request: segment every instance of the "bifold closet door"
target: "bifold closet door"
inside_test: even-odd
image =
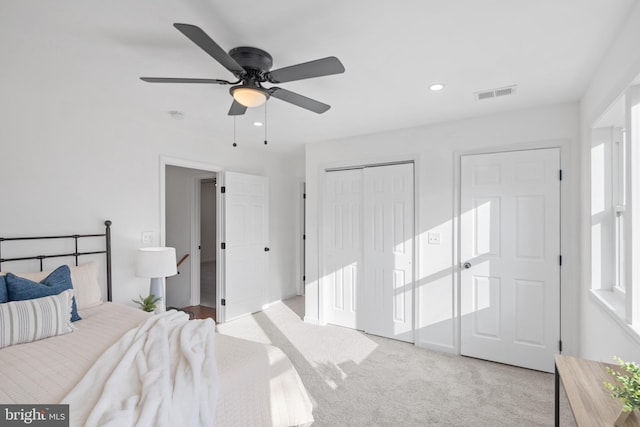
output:
[[[323,235],[324,269],[324,313],[328,323],[355,329],[364,329],[364,324],[358,299],[363,261],[362,236],[363,169],[348,170],[326,172],[325,191],[325,202]]]
[[[413,262],[414,205],[413,164],[397,164],[349,170],[331,171],[326,173],[323,238],[324,292],[324,310],[326,321],[333,324],[363,330],[369,333],[405,341],[413,342]]]
[[[413,163],[364,168],[363,240],[364,244],[364,277],[362,289],[363,301],[366,308],[366,332],[403,341],[413,342],[413,266],[414,204]]]

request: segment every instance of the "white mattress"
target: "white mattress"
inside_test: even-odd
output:
[[[117,304],[106,303],[78,312],[83,319],[73,324],[79,329],[72,333],[35,342],[0,349],[0,403],[18,403],[39,404],[58,403],[76,384],[99,356],[125,332],[139,324],[148,314],[140,310]],[[282,351],[275,347],[223,335],[216,333],[216,360],[220,377],[220,385],[216,416],[218,426],[240,425],[251,426],[273,425],[278,426],[307,425],[313,421],[311,414],[312,405],[298,374],[289,360]]]

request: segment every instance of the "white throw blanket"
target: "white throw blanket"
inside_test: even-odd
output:
[[[150,317],[138,327],[128,332],[102,355],[62,402],[70,404],[71,426],[111,426],[115,427],[134,426],[210,426],[214,423],[218,388],[218,377],[214,348],[215,325],[212,319],[190,321],[185,313],[170,311]]]

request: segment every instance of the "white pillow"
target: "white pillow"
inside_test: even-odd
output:
[[[93,261],[77,266],[70,266],[71,277],[74,293],[76,299],[77,309],[84,309],[100,305],[103,301],[100,286],[98,280],[99,271],[98,271],[98,262]],[[39,282],[48,276],[54,270],[47,270],[49,271],[24,273],[13,273],[17,276],[31,280],[35,282]]]
[[[99,275],[99,266],[97,262],[93,261],[77,266],[71,266],[71,279],[78,309],[84,309],[96,306],[102,304],[102,295],[98,277]]]
[[[57,295],[21,301],[12,301],[0,305],[0,348],[12,345],[30,342],[53,336],[62,335],[73,331],[74,329],[70,322],[73,292],[72,290],[66,290]]]

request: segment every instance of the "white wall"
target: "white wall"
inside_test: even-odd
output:
[[[342,140],[308,145],[306,149],[307,217],[307,252],[306,321],[322,323],[322,314],[318,311],[319,288],[319,228],[323,170],[327,167],[410,159],[416,160],[417,247],[417,297],[418,303],[416,343],[421,346],[447,351],[457,351],[457,329],[455,324],[457,260],[454,256],[454,203],[456,191],[457,156],[462,153],[540,146],[561,146],[564,173],[562,218],[564,263],[563,268],[563,331],[566,349],[570,352],[577,347],[577,333],[575,329],[577,314],[576,298],[579,241],[568,237],[578,235],[578,222],[570,219],[576,217],[578,205],[578,161],[577,157],[578,125],[578,105],[568,104],[494,115],[431,126],[350,138]],[[430,231],[442,233],[442,245],[427,245],[426,234]]]
[[[270,254],[269,299],[276,300],[296,293],[295,260],[294,206],[297,189],[295,175],[289,165],[305,162],[301,154],[276,154],[260,143],[233,148],[229,141],[198,129],[188,120],[175,120],[167,115],[151,114],[132,103],[106,103],[86,98],[84,102],[49,96],[38,91],[23,91],[29,82],[2,83],[3,99],[20,101],[0,103],[0,117],[4,117],[0,131],[0,236],[95,232],[102,232],[104,219],[112,219],[114,301],[131,304],[130,300],[148,292],[148,280],[134,276],[134,257],[141,244],[141,231],[151,230],[156,232],[155,246],[160,240],[160,157],[166,156],[217,165],[224,169],[264,175],[270,179]]]
[[[581,194],[583,195],[581,211],[581,234],[583,242],[581,255],[582,263],[580,286],[580,343],[580,355],[586,358],[611,362],[614,355],[621,357],[626,360],[638,360],[640,352],[640,340],[617,322],[609,312],[597,303],[589,291],[591,282],[590,249],[590,166],[590,141],[591,127],[595,121],[614,101],[640,72],[640,50],[637,45],[640,38],[640,3],[629,15],[625,24],[603,60],[581,102],[581,152],[582,176]]]

